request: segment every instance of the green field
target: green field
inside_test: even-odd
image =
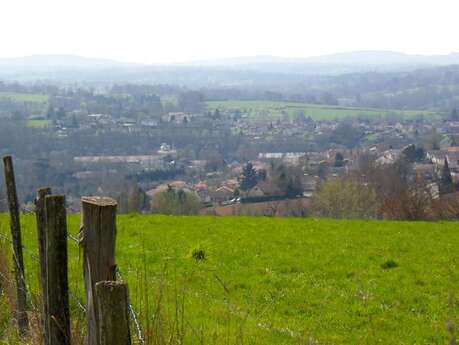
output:
[[[436,114],[434,112],[426,111],[415,111],[389,110],[370,108],[357,108],[334,106],[311,104],[291,102],[263,101],[210,101],[206,103],[210,110],[218,109],[239,110],[255,120],[259,120],[263,119],[274,120],[281,118],[286,114],[292,119],[301,110],[308,118],[309,116],[314,120],[330,120],[349,117],[400,116],[411,116],[422,115],[431,116]]]
[[[49,120],[28,120],[27,123],[27,127],[32,128],[41,129],[49,127],[51,125],[51,121]]]
[[[448,340],[447,323],[451,321],[458,324],[458,303],[451,296],[459,297],[459,228],[457,223],[442,222],[438,223],[371,221],[346,221],[236,217],[178,217],[125,215],[118,218],[117,262],[130,287],[132,302],[140,316],[145,333],[151,335],[149,343],[220,344],[446,344]],[[32,258],[36,241],[33,216],[24,216],[23,221],[27,281],[35,290],[38,270]],[[82,257],[74,243],[69,242],[70,268],[70,285],[73,293],[82,297]],[[70,216],[69,229],[75,235],[79,226],[79,216]],[[185,334],[180,342],[156,341],[160,333],[168,340],[178,333]],[[8,218],[4,214],[0,219],[0,233],[8,235]],[[206,259],[198,261],[190,255],[197,247],[204,251]],[[72,297],[74,319],[82,316]]]
[[[7,98],[16,101],[35,103],[44,103],[48,102],[48,96],[44,94],[33,94],[25,93],[5,92],[0,92],[0,99],[3,98]]]

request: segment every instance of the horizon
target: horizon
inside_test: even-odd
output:
[[[270,56],[304,58],[353,51],[399,51],[407,54],[442,55],[459,50],[455,34],[455,18],[459,5],[450,0],[442,0],[436,3],[412,3],[392,0],[382,3],[371,3],[361,0],[351,0],[345,3],[335,0],[328,0],[323,2],[303,3],[291,0],[282,3],[255,1],[248,3],[238,0],[232,2],[204,0],[190,3],[180,0],[154,3],[144,0],[136,0],[129,6],[104,0],[96,1],[85,0],[62,3],[55,0],[44,0],[38,3],[27,3],[23,0],[7,2],[2,10],[6,14],[0,23],[0,32],[7,33],[3,35],[0,58],[36,55],[73,55],[147,64],[182,63],[192,61],[224,59],[229,57]],[[16,18],[21,18],[20,26]]]
[[[265,55],[249,55],[229,56],[203,59],[179,61],[171,62],[156,62],[148,63],[117,59],[116,57],[100,57],[88,55],[57,53],[44,54],[40,53],[24,55],[1,57],[0,55],[0,61],[11,60],[17,60],[33,58],[74,58],[92,60],[99,60],[102,62],[109,62],[133,65],[155,66],[168,65],[181,65],[205,63],[215,63],[241,59],[261,59],[265,58],[270,59],[278,59],[293,60],[290,62],[308,62],[302,60],[309,60],[343,55],[362,54],[394,54],[407,57],[434,58],[443,57],[447,57],[459,54],[459,50],[457,51],[452,50],[448,52],[435,54],[409,53],[401,51],[389,50],[355,50],[351,51],[339,51],[331,53],[319,55],[299,56]]]

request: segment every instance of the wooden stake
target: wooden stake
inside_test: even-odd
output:
[[[96,286],[97,302],[99,314],[99,335],[100,345],[131,345],[131,341],[128,310],[128,293],[127,284],[122,282],[110,281],[97,282]]]
[[[47,292],[47,274],[46,251],[46,225],[45,202],[45,197],[51,194],[51,188],[42,188],[37,191],[37,196],[35,200],[35,208],[37,228],[37,233],[39,253],[40,269],[40,284],[42,300],[42,322],[43,328],[42,332],[44,341],[44,345],[49,345],[49,331],[48,324],[49,318]]]
[[[83,253],[84,263],[83,262],[86,294],[88,333],[88,345],[99,345],[98,324],[97,294],[95,288],[97,282],[104,281],[114,281],[116,268],[115,261],[116,216],[116,210],[117,204],[113,199],[100,197],[82,197],[82,222],[83,238],[82,242],[84,254]]]
[[[11,156],[6,156],[3,158],[4,166],[4,172],[7,191],[8,203],[10,215],[10,226],[13,244],[13,259],[15,271],[15,276],[17,292],[17,308],[16,315],[18,324],[19,334],[22,337],[27,334],[28,330],[27,301],[27,294],[24,273],[24,267],[22,247],[21,231],[19,209],[14,172],[13,164]]]
[[[45,197],[46,234],[47,291],[46,295],[49,313],[48,319],[49,339],[49,345],[70,345],[70,319],[68,289],[68,282],[67,239],[67,225],[66,220],[65,197],[60,195],[51,195]]]

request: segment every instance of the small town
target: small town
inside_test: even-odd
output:
[[[119,212],[155,212],[154,197],[168,190],[183,191],[194,200],[187,213],[226,215],[312,215],[311,202],[319,188],[329,179],[361,174],[366,162],[381,170],[405,160],[409,166],[408,179],[422,183],[432,202],[459,202],[459,194],[455,194],[459,176],[459,118],[456,109],[427,116],[422,113],[406,116],[374,115],[323,119],[308,115],[301,109],[291,108],[292,104],[279,102],[278,107],[247,108],[242,101],[240,107],[215,107],[198,92],[188,91],[164,98],[152,93],[155,88],[136,86],[114,87],[99,95],[82,90],[70,91],[55,89],[49,95],[42,93],[46,104],[19,101],[10,96],[17,88],[26,94],[32,90],[26,86],[3,84],[2,117],[11,127],[6,129],[12,137],[25,130],[37,138],[36,144],[18,157],[18,164],[36,172],[36,176],[46,176],[52,184],[54,178],[60,178],[70,212],[79,212],[79,199],[83,193],[111,196],[119,201]],[[47,137],[56,145],[47,153],[38,144]],[[24,195],[24,210],[33,208],[33,194]],[[379,210],[374,217],[392,217]],[[29,191],[33,179],[27,178]],[[33,112],[41,106],[42,113]],[[96,114],[93,110],[108,110]]]
[[[53,0],[28,1],[6,0],[1,1],[0,104],[0,345],[459,345],[459,79],[458,2],[453,0],[421,1],[174,0],[161,1]]]

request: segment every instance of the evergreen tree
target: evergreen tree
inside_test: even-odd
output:
[[[344,165],[344,159],[343,155],[339,152],[337,152],[335,156],[335,160],[334,165],[336,167],[343,167]]]
[[[244,167],[242,173],[241,181],[240,185],[240,189],[244,191],[247,191],[254,187],[257,183],[257,173],[252,164],[249,162]]]
[[[440,193],[443,194],[451,193],[455,191],[455,189],[448,163],[447,159],[445,158],[441,176],[440,185]]]

